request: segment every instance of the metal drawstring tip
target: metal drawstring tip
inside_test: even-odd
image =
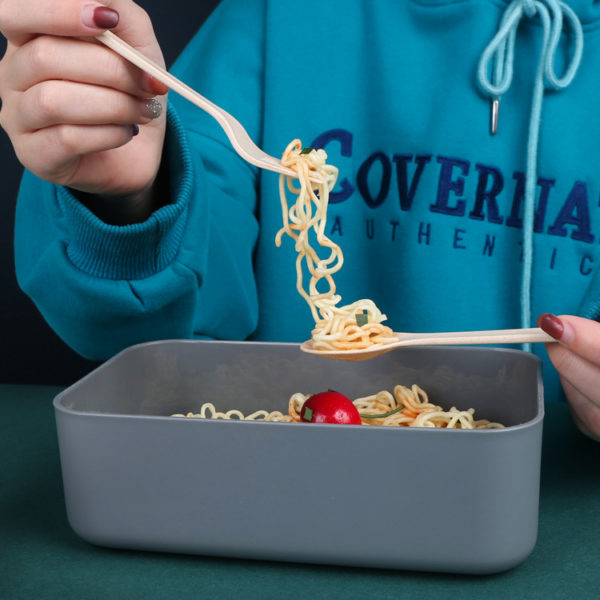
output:
[[[491,108],[491,112],[490,131],[491,135],[495,135],[497,133],[498,125],[499,105],[500,101],[499,97],[492,100]]]

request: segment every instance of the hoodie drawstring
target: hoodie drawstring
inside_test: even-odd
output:
[[[492,135],[498,125],[498,113],[500,98],[510,87],[513,74],[515,39],[522,16],[533,19],[538,15],[543,29],[543,41],[533,89],[527,148],[523,221],[523,258],[520,301],[521,307],[521,327],[531,327],[531,288],[533,257],[533,237],[537,175],[537,154],[543,96],[546,83],[554,90],[564,89],[572,82],[580,63],[583,49],[583,33],[581,24],[575,12],[566,4],[558,0],[513,0],[505,10],[498,31],[481,56],[478,68],[478,80],[482,90],[492,99]],[[557,76],[554,70],[555,55],[563,30],[563,16],[568,21],[572,32],[571,46],[572,55],[561,77]],[[493,59],[492,82],[489,77],[490,63]],[[531,350],[528,344],[525,349]]]

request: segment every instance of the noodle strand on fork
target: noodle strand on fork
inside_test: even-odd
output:
[[[282,164],[294,170],[298,175],[299,186],[295,186],[293,177],[280,175],[279,188],[282,209],[283,225],[276,235],[275,244],[280,247],[284,233],[294,240],[296,253],[297,290],[309,305],[315,324],[312,334],[313,347],[320,350],[358,349],[388,343],[394,339],[392,330],[381,323],[388,318],[380,311],[372,300],[362,299],[346,306],[338,306],[342,297],[337,293],[333,274],[340,270],[345,261],[341,248],[325,234],[329,194],[337,179],[338,169],[326,163],[327,155],[323,149],[303,149],[300,140],[295,139],[287,147],[282,158]],[[328,255],[322,258],[312,245],[310,239],[311,231],[321,249],[328,250]],[[324,182],[317,184],[310,180],[310,173],[318,173]],[[310,275],[307,291],[305,288],[303,270],[305,265]],[[287,199],[288,191],[297,197],[291,206]],[[328,288],[319,292],[318,285]]]

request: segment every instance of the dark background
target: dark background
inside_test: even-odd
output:
[[[2,185],[2,196],[0,205],[0,383],[31,383],[69,385],[99,364],[83,359],[63,343],[46,324],[31,301],[18,287],[14,270],[13,237],[14,214],[17,192],[22,169],[15,157],[7,135],[0,129],[0,181]],[[171,65],[184,46],[220,0],[137,0],[151,16],[156,34],[163,51],[167,65]],[[5,40],[0,35],[0,55],[5,53]]]

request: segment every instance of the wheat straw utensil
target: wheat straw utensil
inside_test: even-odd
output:
[[[302,351],[315,355],[339,360],[352,361],[366,360],[388,352],[397,348],[413,346],[464,345],[484,345],[530,343],[542,343],[555,342],[556,340],[539,328],[521,328],[519,329],[509,329],[455,332],[417,333],[394,332],[394,340],[386,344],[361,349],[349,350],[319,350],[314,348],[311,340],[305,341],[300,347]]]
[[[133,64],[154,77],[169,88],[211,115],[223,129],[237,153],[246,161],[258,167],[293,177],[297,177],[297,173],[291,169],[283,166],[281,160],[266,153],[254,143],[241,123],[230,114],[209,100],[175,77],[166,70],[149,59],[110,31],[106,31],[101,34],[97,35],[96,39]],[[315,183],[322,183],[322,179],[316,174],[310,177]]]

